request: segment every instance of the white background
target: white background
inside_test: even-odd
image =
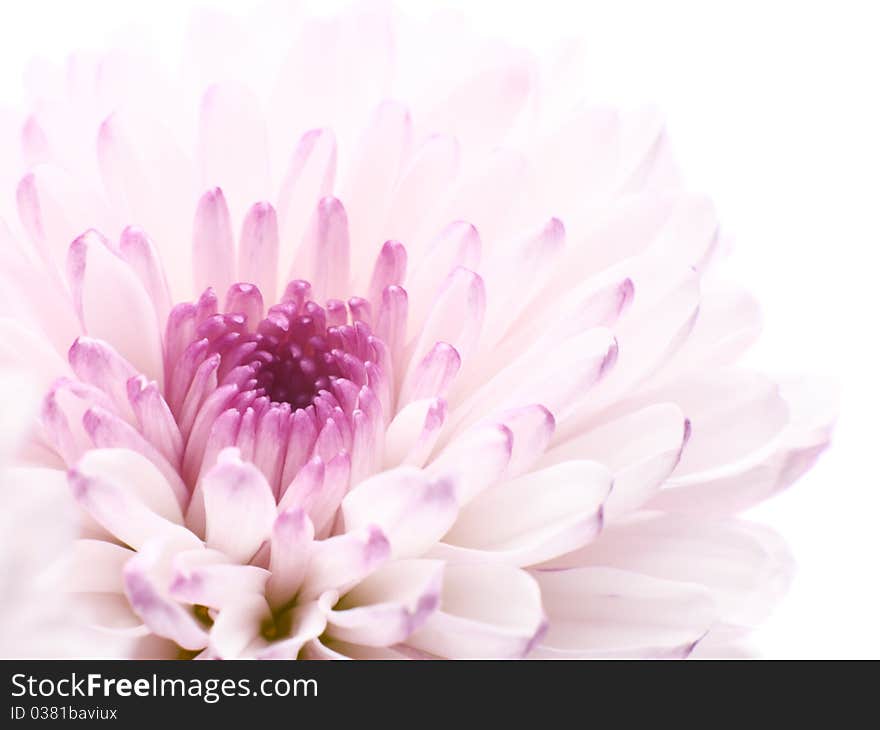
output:
[[[749,356],[750,363],[775,371],[810,371],[835,377],[842,388],[842,409],[834,443],[815,469],[786,494],[755,510],[752,517],[775,527],[789,540],[800,566],[791,594],[755,639],[761,654],[770,657],[880,657],[880,569],[880,481],[877,468],[880,446],[877,346],[880,288],[880,79],[879,8],[872,2],[612,2],[459,0],[442,4],[463,8],[475,24],[536,46],[547,46],[561,35],[583,35],[589,42],[589,74],[596,95],[618,101],[654,101],[665,110],[677,154],[692,187],[711,193],[737,245],[728,269],[759,297],[765,309],[765,335]],[[174,59],[189,7],[205,2],[146,3],[117,0],[31,0],[25,3],[4,3],[0,12],[0,102],[15,103],[21,96],[21,76],[28,58],[38,55],[61,60],[73,47],[100,48],[108,33],[133,20],[147,25]],[[442,3],[400,0],[405,9],[420,13]],[[243,2],[212,2],[237,13],[246,8]]]

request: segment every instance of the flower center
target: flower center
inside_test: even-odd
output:
[[[375,447],[389,399],[390,365],[387,347],[356,314],[368,310],[361,300],[328,300],[323,306],[310,299],[311,286],[303,280],[289,283],[280,302],[265,311],[259,288],[242,282],[231,287],[221,312],[212,289],[205,292],[198,302],[178,305],[169,316],[166,352],[166,398],[184,439],[183,478],[192,487],[223,447],[235,446],[262,469],[278,496],[306,462],[316,458],[329,465],[337,456],[347,461],[358,458],[363,469],[371,466],[357,453],[369,442]]]

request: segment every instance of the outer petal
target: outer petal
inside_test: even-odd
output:
[[[236,450],[230,449],[220,453],[217,465],[205,474],[203,482],[206,522],[206,544],[225,553],[235,561],[248,562],[271,533],[276,514],[276,506],[272,491],[261,472],[251,464],[241,461]]]
[[[445,479],[431,480],[423,470],[410,467],[400,467],[379,474],[358,485],[342,502],[342,512],[347,529],[356,529],[371,524],[378,525],[387,536],[394,557],[418,557],[449,529],[455,519],[458,509],[453,482]]]
[[[405,640],[426,621],[439,605],[444,565],[441,561],[419,560],[387,562],[347,594],[328,615],[328,634],[338,640],[369,646],[390,646]]]
[[[485,560],[497,560],[522,566],[535,564],[575,549],[595,538],[602,526],[602,506],[611,489],[612,474],[600,464],[586,461],[568,461],[498,484],[482,493],[462,511],[451,530],[445,535],[443,543],[430,552],[431,556],[470,562]]]
[[[699,585],[662,580],[631,572],[607,568],[591,567],[568,570],[535,572],[549,620],[549,630],[534,654],[536,658],[623,657],[685,657],[707,632],[718,616],[709,590]]]
[[[510,566],[488,565],[456,565],[446,567],[439,609],[406,642],[407,646],[440,657],[453,658],[516,658],[526,656],[546,629],[539,585],[526,573]]]
[[[79,308],[86,332],[92,337],[105,340],[113,344],[114,348],[140,372],[161,383],[163,376],[161,340],[155,310],[137,275],[124,260],[111,251],[101,237],[90,231],[74,241],[68,255],[68,273],[75,300]]]

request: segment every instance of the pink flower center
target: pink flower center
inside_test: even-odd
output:
[[[241,283],[231,286],[222,312],[212,289],[205,292],[197,303],[176,305],[169,318],[166,337],[166,397],[186,443],[182,467],[184,480],[192,486],[222,448],[236,445],[244,457],[254,461],[264,472],[277,496],[307,461],[317,458],[326,464],[336,458],[355,458],[359,443],[367,435],[374,450],[387,404],[390,363],[386,347],[355,314],[364,302],[329,300],[322,306],[309,298],[311,287],[306,281],[291,281],[280,301],[263,314],[262,294],[255,286]]]

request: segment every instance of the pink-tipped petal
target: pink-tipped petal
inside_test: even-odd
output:
[[[211,287],[220,292],[226,291],[235,279],[234,275],[235,247],[229,210],[224,194],[220,188],[213,188],[204,193],[199,201],[196,211],[193,226],[192,248],[194,278],[193,283],[197,292]]]
[[[411,467],[400,467],[376,475],[358,485],[346,497],[342,504],[342,512],[347,529],[355,529],[372,524],[378,525],[387,536],[394,557],[416,557],[445,534],[455,520],[458,510],[453,483],[448,479],[430,480],[422,470]]]
[[[277,217],[274,209],[269,203],[256,203],[249,210],[242,226],[238,252],[238,280],[255,284],[267,302],[275,301],[277,275],[279,252],[279,238]]]
[[[203,485],[206,520],[206,545],[226,553],[231,559],[246,562],[251,559],[266,539],[270,536],[276,513],[276,506],[271,489],[263,476],[253,465],[241,461],[236,451],[231,449],[220,454],[217,465],[207,472],[203,480]]]

